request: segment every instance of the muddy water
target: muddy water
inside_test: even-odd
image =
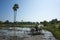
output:
[[[42,38],[45,40],[56,40],[56,39],[51,32],[50,32],[46,30],[45,30],[40,31],[44,34]]]
[[[15,36],[22,37],[28,37],[31,36],[26,34],[30,33],[30,28],[22,28],[16,27],[15,30],[13,30],[13,28],[11,27],[8,29],[0,29],[0,36],[5,36],[3,35],[8,36],[14,36],[14,31],[15,31]],[[48,31],[44,30],[40,30],[42,31],[40,32],[44,34],[42,37],[43,40],[56,40],[52,33]]]

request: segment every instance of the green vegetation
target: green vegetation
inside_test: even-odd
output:
[[[53,19],[53,20],[48,22],[46,21],[40,23],[44,25],[43,29],[45,29],[51,31],[56,38],[56,39],[60,40],[60,21],[56,20],[58,19]]]
[[[9,22],[8,20],[4,22],[0,21],[0,27],[34,27],[40,23],[36,22]]]

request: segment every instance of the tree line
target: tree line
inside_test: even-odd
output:
[[[52,19],[52,20],[48,22],[49,21],[44,20],[46,21],[40,22],[40,23],[47,27],[51,26],[49,27],[51,27],[60,29],[60,20],[56,19]]]
[[[5,22],[1,21],[0,20],[0,24],[6,24],[10,23],[13,24],[11,23],[15,24],[13,23],[20,24],[39,24],[39,22],[11,22],[7,20]]]

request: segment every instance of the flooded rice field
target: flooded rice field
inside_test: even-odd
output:
[[[52,33],[48,31],[44,30],[41,30],[41,33],[45,34],[43,35],[36,35],[34,36],[28,35],[30,32],[31,28],[22,28],[16,27],[15,29],[11,27],[7,29],[2,28],[4,29],[0,29],[0,39],[3,40],[3,39],[6,40],[56,40]]]

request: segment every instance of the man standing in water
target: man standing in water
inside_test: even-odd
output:
[[[38,32],[38,27],[36,26],[34,27],[36,32]]]
[[[34,27],[36,32],[38,32],[38,24],[36,24],[35,27]]]

